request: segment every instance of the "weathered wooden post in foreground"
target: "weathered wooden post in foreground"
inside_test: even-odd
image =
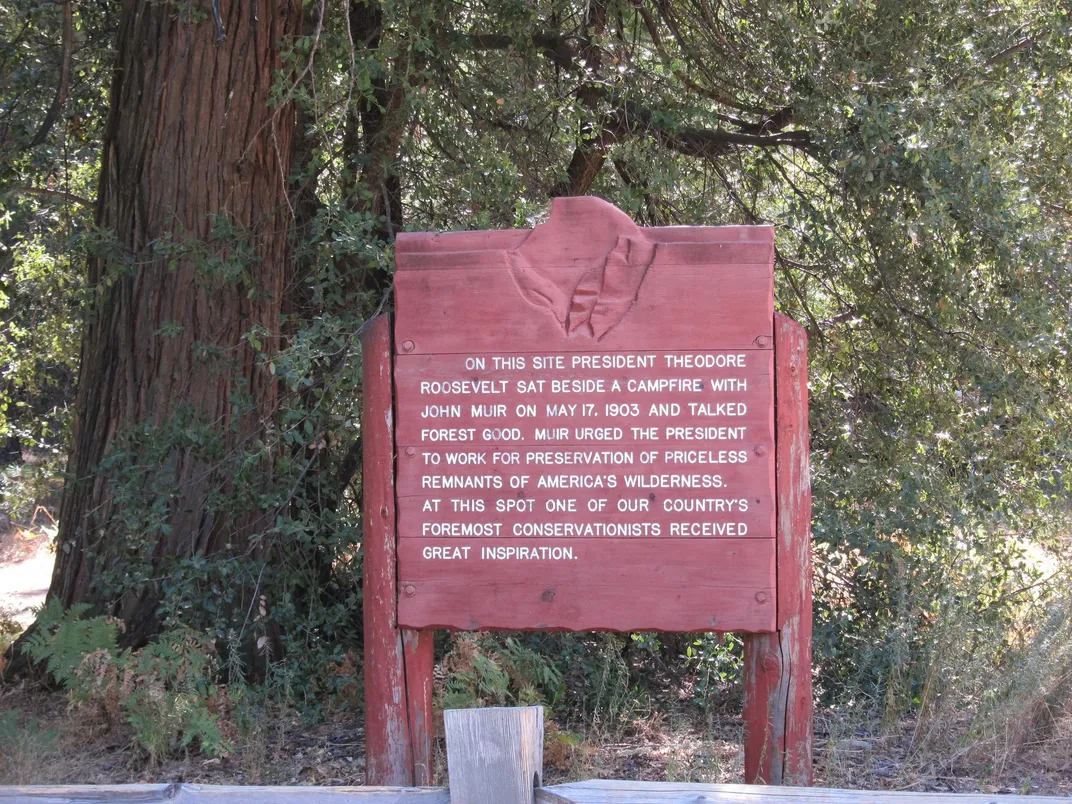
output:
[[[542,786],[543,768],[543,707],[524,707],[448,710],[444,712],[448,766],[450,770],[450,794],[452,804],[476,804],[480,802],[494,802],[498,804],[532,804],[534,788]]]
[[[746,633],[746,781],[780,784],[811,784],[811,623],[806,339],[803,328],[773,311],[773,233],[769,227],[642,227],[599,198],[556,198],[550,221],[531,230],[399,235],[394,330],[385,318],[372,322],[364,338],[365,685],[369,784],[426,784],[431,772],[431,636],[433,628],[706,631]]]

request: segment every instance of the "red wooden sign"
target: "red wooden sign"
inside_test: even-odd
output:
[[[432,628],[709,631],[746,632],[746,776],[749,781],[809,783],[811,770],[809,498],[806,414],[806,340],[799,326],[773,313],[773,231],[767,227],[641,227],[607,202],[588,197],[555,199],[549,222],[525,231],[401,234],[396,241],[394,334],[378,320],[365,335],[364,479],[366,676],[370,783],[412,784],[431,778],[431,632]]]
[[[400,235],[397,242],[395,361],[398,528],[399,623],[405,627],[771,631],[775,626],[773,313],[772,236],[770,228],[746,227],[643,229],[615,208],[595,198],[556,199],[550,221],[530,231]]]

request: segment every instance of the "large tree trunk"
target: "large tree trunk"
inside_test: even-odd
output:
[[[61,506],[57,561],[48,597],[68,605],[82,601],[124,620],[128,644],[142,643],[158,626],[157,606],[174,560],[226,551],[247,556],[257,541],[250,538],[273,516],[255,488],[270,475],[270,450],[261,448],[273,427],[278,400],[277,382],[251,341],[270,354],[277,347],[290,223],[286,174],[295,127],[291,104],[269,103],[281,63],[279,45],[300,32],[300,0],[255,3],[242,0],[196,3],[197,21],[173,4],[126,0],[122,12],[109,122],[105,134],[97,216],[103,242],[89,265],[89,285],[94,291],[84,334],[68,479]]]

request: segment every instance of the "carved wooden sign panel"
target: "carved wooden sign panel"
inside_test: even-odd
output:
[[[395,349],[398,621],[401,627],[768,632],[776,629],[772,231],[765,227],[638,227],[624,213],[596,198],[562,198],[553,203],[551,220],[531,230],[399,235],[397,242]]]

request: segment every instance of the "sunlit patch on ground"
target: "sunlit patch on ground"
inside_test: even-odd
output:
[[[55,559],[53,547],[56,530],[51,518],[42,510],[29,526],[10,525],[0,531],[0,612],[15,620],[24,628],[32,622],[34,609],[43,604],[50,580]]]

